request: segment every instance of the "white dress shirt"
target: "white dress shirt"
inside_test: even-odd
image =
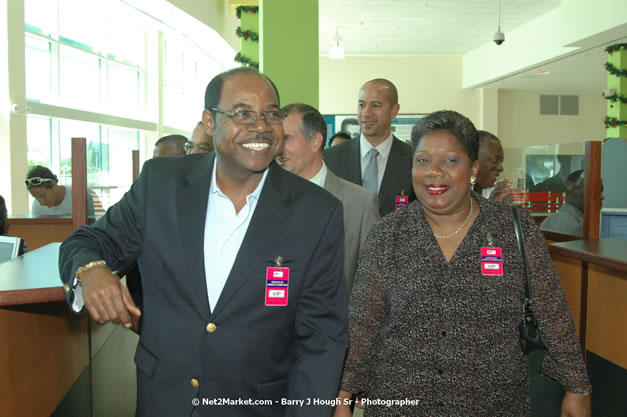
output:
[[[205,222],[204,247],[205,276],[208,296],[211,312],[215,308],[238,253],[256,207],[268,170],[264,172],[263,176],[256,189],[246,197],[246,203],[237,214],[233,203],[220,189],[216,180],[216,168],[218,163],[216,159],[213,169]]]
[[[377,177],[377,192],[379,191],[389,155],[390,153],[393,141],[393,136],[392,133],[381,143],[376,148],[379,153],[377,157],[377,166],[378,170]],[[368,153],[373,146],[369,142],[362,133],[360,137],[361,174],[361,178],[363,179],[365,169],[369,159]]]
[[[324,188],[324,184],[326,179],[327,173],[327,168],[323,161],[322,167],[315,176],[310,179],[310,183],[311,182],[323,188]]]

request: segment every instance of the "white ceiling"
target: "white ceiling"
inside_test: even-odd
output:
[[[328,55],[334,37],[337,28],[346,57],[359,56],[448,55],[462,55],[492,40],[497,28],[497,0],[319,0],[319,47],[321,55]],[[602,68],[608,57],[603,45],[594,47],[517,74],[484,86],[494,88],[569,91],[602,91],[607,85],[607,72]],[[501,30],[505,33],[506,41],[508,32],[560,6],[561,0],[501,0]],[[613,40],[609,43],[627,42],[626,38]],[[536,71],[549,71],[548,75],[536,75]]]
[[[497,28],[497,0],[319,0],[319,46],[321,54],[328,54],[336,28],[342,40],[346,55],[461,55],[491,40]],[[506,33],[560,6],[560,0],[501,0],[501,30]]]

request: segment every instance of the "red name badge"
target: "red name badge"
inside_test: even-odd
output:
[[[502,249],[497,247],[481,247],[481,270],[483,275],[496,275],[501,276],[503,275],[502,254]]]
[[[285,267],[267,267],[266,280],[265,305],[268,306],[287,306],[288,302],[289,272],[289,268]]]
[[[409,197],[404,195],[397,195],[395,201],[395,210],[399,210],[401,208],[406,207],[409,203]]]

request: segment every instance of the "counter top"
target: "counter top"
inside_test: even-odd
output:
[[[603,238],[596,240],[578,240],[565,242],[553,243],[549,245],[549,250],[553,253],[587,262],[604,266],[622,271],[627,273],[627,240],[616,238]]]
[[[0,263],[0,306],[8,306],[49,302],[65,302],[65,296],[58,270],[58,254],[61,243],[49,244],[10,261]]]

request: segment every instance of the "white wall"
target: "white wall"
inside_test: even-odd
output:
[[[360,87],[367,81],[374,78],[386,78],[395,84],[399,92],[400,114],[430,113],[437,110],[448,109],[457,111],[467,116],[478,126],[482,126],[482,116],[481,107],[482,97],[480,89],[470,90],[462,90],[462,56],[420,56],[418,57],[354,57],[341,60],[333,60],[320,56],[320,111],[324,114],[355,114],[357,105],[357,98]]]
[[[558,93],[547,91],[515,90],[499,90],[498,107],[498,136],[502,141],[505,148],[512,147],[521,147],[546,144],[562,144],[604,139],[606,130],[602,120],[605,116],[606,110],[606,103],[599,93]],[[557,115],[539,115],[539,103],[541,94],[579,95],[579,116]]]

